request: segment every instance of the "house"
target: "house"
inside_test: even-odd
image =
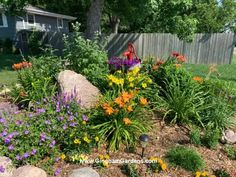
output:
[[[0,4],[0,39],[4,39],[8,38],[18,43],[27,40],[27,36],[25,32],[26,31],[31,31],[35,30],[40,32],[53,34],[60,33],[68,33],[69,31],[69,22],[75,20],[76,18],[71,16],[55,13],[50,12],[30,5],[26,7],[25,8],[25,12],[24,14],[20,16],[16,16],[8,15],[8,14]]]

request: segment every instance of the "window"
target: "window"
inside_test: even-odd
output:
[[[63,28],[63,19],[59,18],[57,18],[57,24],[58,28]]]
[[[8,27],[6,15],[5,17],[5,14],[0,12],[0,27]]]
[[[35,25],[35,16],[32,14],[27,14],[27,21],[29,25]]]

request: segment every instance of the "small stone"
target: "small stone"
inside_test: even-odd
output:
[[[12,177],[13,172],[15,169],[15,167],[13,165],[11,160],[7,157],[1,156],[0,159],[0,177]]]
[[[100,176],[96,171],[89,167],[83,167],[85,168],[81,168],[79,169],[73,170],[71,175],[68,176],[70,177],[100,177]]]
[[[47,177],[47,175],[45,171],[39,168],[33,166],[27,165],[26,166],[20,167],[13,172],[13,176],[11,177]]]
[[[232,130],[227,130],[223,132],[223,135],[221,139],[222,143],[232,144],[236,143],[236,132],[235,132]]]

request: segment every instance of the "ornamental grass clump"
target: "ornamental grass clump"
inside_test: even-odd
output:
[[[166,157],[171,164],[175,166],[179,166],[185,169],[186,170],[194,172],[200,170],[204,168],[205,164],[205,163],[203,159],[195,150],[185,147],[181,146],[178,146],[171,149],[167,152]]]

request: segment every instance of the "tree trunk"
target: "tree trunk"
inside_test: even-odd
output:
[[[117,34],[118,33],[119,23],[120,23],[120,19],[116,17],[112,17],[110,22],[112,30],[112,34],[113,33]]]
[[[100,24],[102,13],[103,8],[104,4],[104,0],[91,0],[91,4],[89,10],[87,14],[87,18],[86,33],[86,37],[89,39],[93,39],[96,32],[100,32]]]
[[[110,26],[112,30],[112,34],[113,33],[117,34],[118,32],[118,31],[120,20],[118,17],[111,15],[113,14],[108,13],[107,16],[108,14]]]

